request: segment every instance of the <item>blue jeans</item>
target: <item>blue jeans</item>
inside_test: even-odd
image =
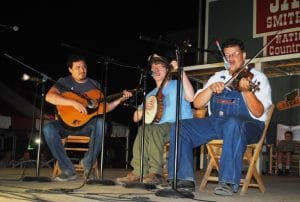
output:
[[[193,160],[193,148],[197,147],[200,145],[205,144],[214,139],[222,139],[223,141],[222,153],[220,163],[219,181],[237,185],[239,185],[242,171],[243,156],[247,145],[258,142],[262,134],[265,123],[252,118],[249,114],[242,97],[236,92],[226,92],[221,96],[216,96],[211,99],[212,114],[210,117],[199,119],[187,119],[180,122],[178,139],[177,178],[183,180],[189,180],[194,181]],[[174,123],[171,129],[168,169],[168,178],[173,180],[174,176],[175,134],[175,125]],[[227,97],[231,97],[228,101],[223,99]]]
[[[101,147],[103,119],[99,117],[94,117],[82,127],[73,130],[64,128],[60,122],[55,120],[48,122],[43,125],[43,133],[48,146],[51,152],[53,157],[57,160],[62,173],[69,175],[75,173],[75,169],[73,164],[69,157],[68,157],[63,145],[62,144],[61,139],[71,134],[74,135],[82,135],[90,137],[89,149],[84,155],[83,161],[85,172],[88,172],[92,165],[94,165],[100,151]]]

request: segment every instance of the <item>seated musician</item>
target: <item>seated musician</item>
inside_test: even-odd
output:
[[[60,140],[70,134],[75,135],[86,135],[90,137],[89,150],[81,161],[84,168],[84,173],[86,178],[92,166],[95,162],[101,149],[101,145],[103,120],[98,114],[102,114],[104,110],[103,101],[101,104],[100,96],[102,96],[100,89],[100,84],[87,76],[87,65],[84,57],[80,55],[71,55],[67,61],[67,66],[71,75],[61,78],[50,88],[45,97],[46,101],[57,106],[59,120],[53,120],[44,124],[43,129],[44,137],[53,156],[58,162],[61,171],[61,175],[56,177],[54,181],[67,181],[76,179],[77,177],[73,163],[68,157]],[[111,111],[117,107],[122,102],[132,96],[131,92],[124,90],[120,97],[108,103],[105,108],[107,112]]]
[[[143,166],[143,183],[148,184],[157,184],[162,183],[163,160],[164,144],[169,141],[169,137],[171,124],[175,122],[176,118],[176,100],[177,80],[170,80],[169,75],[170,77],[171,67],[178,70],[178,63],[174,60],[170,63],[167,59],[155,54],[149,57],[153,80],[154,79],[157,87],[146,95],[145,117],[144,139]],[[143,132],[143,125],[138,128],[137,135],[134,142],[133,149],[133,157],[131,161],[131,165],[134,169],[123,178],[117,178],[117,183],[138,183],[141,177],[140,163],[141,157],[141,152],[140,145]],[[183,91],[181,94],[181,119],[192,118],[191,102],[193,101],[194,94],[194,90],[186,74],[183,71],[182,80]],[[133,118],[134,122],[142,121],[143,113],[143,107],[141,104],[135,112]]]
[[[257,143],[261,136],[264,129],[264,121],[266,120],[268,109],[272,103],[271,96],[271,90],[269,82],[266,76],[261,72],[255,69],[248,69],[249,73],[234,82],[237,85],[233,86],[227,85],[229,80],[238,72],[247,67],[245,61],[246,57],[246,53],[243,41],[233,38],[224,42],[222,46],[222,50],[229,63],[229,68],[215,73],[208,81],[203,88],[197,91],[193,103],[195,108],[202,108],[208,105],[209,117],[198,119],[190,119],[182,120],[179,141],[178,157],[177,188],[195,190],[192,149],[200,145],[205,144],[214,139],[223,139],[222,153],[220,161],[219,183],[215,190],[215,194],[220,195],[232,195],[238,191],[242,172],[242,163],[245,150],[248,144]],[[174,138],[176,128],[172,125],[170,140],[169,165],[174,160],[175,156],[174,149],[175,145]],[[174,175],[174,167],[168,166],[168,172],[171,183]],[[258,85],[253,82],[258,80],[260,89],[255,91]]]

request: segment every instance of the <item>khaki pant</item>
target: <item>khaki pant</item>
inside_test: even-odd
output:
[[[165,123],[161,124],[145,124],[144,140],[144,144],[143,167],[143,173],[145,177],[149,173],[155,173],[161,175],[163,170],[164,160],[163,161],[164,146],[169,140],[170,129],[171,127],[171,123]],[[141,155],[141,140],[142,136],[143,128],[144,127],[140,126],[133,146],[133,158],[130,165],[134,168],[133,173],[138,176],[140,176],[141,170],[140,172],[141,163],[140,159]]]

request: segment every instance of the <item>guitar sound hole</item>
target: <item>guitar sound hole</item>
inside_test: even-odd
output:
[[[90,98],[87,102],[87,108],[93,109],[97,107],[97,100],[91,99]]]
[[[91,114],[97,111],[97,108],[88,108],[87,106],[86,110],[87,108],[87,114]]]

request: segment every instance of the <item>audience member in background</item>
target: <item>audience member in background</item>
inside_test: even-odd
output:
[[[5,168],[12,167],[13,164],[12,153],[11,151],[4,151],[2,155],[1,156],[0,164],[0,168]]]
[[[19,167],[24,168],[32,168],[36,167],[36,161],[31,159],[31,156],[29,151],[27,149],[25,152],[24,150],[23,156],[18,160],[17,165],[19,165]]]
[[[278,144],[276,148],[277,153],[278,167],[278,175],[283,175],[283,159],[285,156],[285,174],[288,175],[290,174],[290,166],[292,154],[295,152],[296,148],[296,143],[297,142],[293,141],[293,133],[290,131],[286,131],[284,135],[284,140],[281,140]]]

